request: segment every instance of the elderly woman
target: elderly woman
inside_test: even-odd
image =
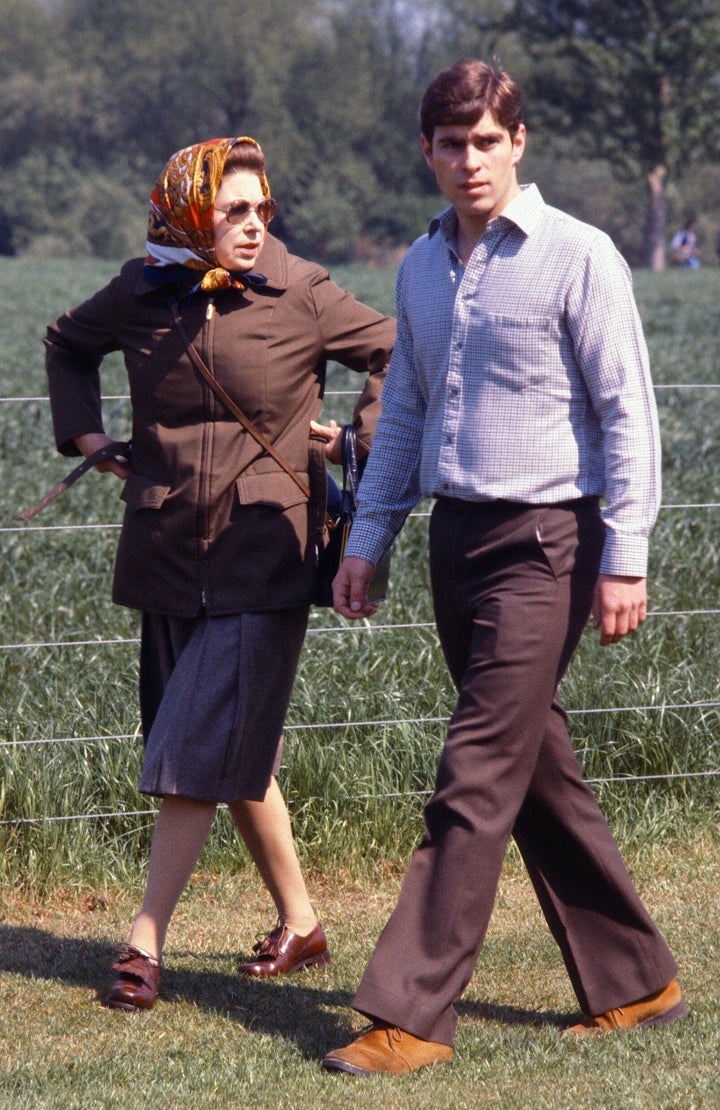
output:
[[[338,426],[319,422],[328,358],[367,375],[354,417],[360,453],[367,454],[379,410],[382,383],[394,339],[394,323],[335,286],[323,268],[292,255],[267,229],[277,207],[269,191],[262,150],[252,138],[223,138],[189,147],[172,156],[151,193],[147,258],[130,260],[106,287],[55,322],[47,331],[47,367],[56,441],[60,453],[89,455],[112,442],[103,430],[98,366],[109,351],[122,350],[129,379],[132,408],[132,460],[111,457],[97,466],[124,480],[125,511],[114,573],[113,601],[141,611],[140,701],[145,749],[139,790],[162,799],[154,832],[144,902],[117,962],[108,1004],[130,1011],[152,1007],[157,995],[163,946],[172,913],[207,839],[218,803],[225,803],[275,902],[279,923],[256,948],[257,957],[239,970],[257,976],[282,974],[330,961],[326,939],[310,903],[294,847],[288,814],[276,780],[284,721],[305,632],[325,509],[325,457],[338,460]],[[245,416],[245,427],[216,392],[218,385]]]

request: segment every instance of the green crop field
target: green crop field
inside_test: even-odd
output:
[[[41,399],[2,401],[2,600],[0,628],[2,778],[0,824],[0,881],[43,884],[69,881],[78,874],[125,878],[145,856],[151,820],[147,817],[100,817],[150,808],[134,790],[140,754],[135,686],[137,616],[109,603],[110,575],[121,510],[116,479],[92,473],[25,527],[15,519],[19,510],[37,500],[69,467],[54,451],[47,404]],[[720,500],[720,388],[718,369],[719,272],[640,274],[635,283],[652,355],[664,444],[664,506],[652,542],[651,613],[642,633],[603,651],[589,630],[562,689],[587,777],[600,780],[642,775],[642,781],[597,783],[603,803],[625,837],[715,818],[717,778],[702,773],[720,770],[718,714],[720,639],[717,507],[702,507]],[[314,612],[289,717],[283,779],[304,856],[310,860],[403,858],[412,846],[454,696],[433,631],[424,555],[427,506],[420,506],[397,543],[390,598],[367,628],[351,628],[329,611]],[[94,289],[113,271],[107,264],[39,263],[8,260],[0,271],[0,287],[8,310],[1,353],[3,398],[41,398],[45,392],[41,337],[47,320]],[[334,275],[368,302],[392,312],[393,273],[349,267]],[[112,356],[103,383],[109,429],[120,439],[129,435],[123,366]],[[355,375],[334,368],[327,398],[327,414],[343,420],[351,411]],[[226,854],[229,826],[221,819],[209,850],[218,867]]]
[[[128,923],[141,881],[153,824],[153,804],[135,792],[141,754],[136,697],[137,615],[110,605],[110,578],[121,508],[117,479],[92,473],[25,527],[16,518],[70,468],[54,451],[44,382],[42,336],[47,321],[94,290],[114,271],[111,264],[2,259],[0,293],[5,310],[0,361],[0,532],[2,576],[0,606],[0,988],[5,1007],[0,1099],[2,1106],[225,1105],[227,1094],[246,1106],[338,1106],[350,1088],[316,1073],[316,1056],[347,1034],[350,992],[397,889],[397,879],[417,837],[453,697],[433,628],[425,563],[426,504],[409,521],[396,546],[390,596],[373,622],[351,627],[328,611],[314,611],[289,714],[282,777],[301,853],[343,959],[330,977],[265,991],[234,984],[232,964],[238,920],[245,931],[259,927],[267,904],[222,812],[181,909],[169,1005],[139,1019],[108,1020],[91,995]],[[466,1028],[457,1065],[440,1080],[415,1079],[401,1088],[372,1080],[354,1106],[478,1106],[521,1107],[719,1107],[717,1073],[718,799],[720,763],[720,352],[720,270],[636,274],[636,291],[651,351],[664,447],[664,503],[651,544],[650,616],[640,633],[604,650],[589,628],[562,687],[583,769],[643,882],[653,908],[689,963],[696,1026],[654,1038],[647,1059],[632,1037],[590,1056],[584,1049],[558,1048],[543,1016],[539,1035],[528,1009],[502,1017],[501,1002],[570,1009],[573,1000],[531,899],[517,893],[522,871],[512,850],[482,981],[464,1008]],[[393,273],[346,266],[332,276],[382,311],[393,311]],[[103,383],[109,432],[125,439],[129,426],[122,366],[110,357]],[[345,419],[352,407],[353,374],[332,369],[326,415]],[[42,1051],[47,1011],[62,1028]],[[148,1084],[136,1090],[135,1068]]]

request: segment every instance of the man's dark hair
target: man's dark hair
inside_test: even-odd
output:
[[[470,125],[488,111],[513,138],[523,121],[522,95],[519,87],[513,78],[500,68],[496,68],[478,60],[462,60],[438,74],[425,91],[421,105],[420,121],[422,134],[431,143],[436,126],[455,124]]]

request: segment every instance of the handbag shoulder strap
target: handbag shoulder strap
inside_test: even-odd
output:
[[[172,298],[170,305],[174,323],[193,363],[209,386],[244,428],[293,480],[307,498],[311,499],[311,492],[308,486],[292,467],[284,459],[274,447],[262,434],[236,404],[214,377],[189,337],[181,317],[177,300]]]
[[[356,452],[356,434],[353,424],[343,424],[341,436],[341,452],[343,471],[343,487],[349,494],[351,502],[351,511],[355,512],[355,504],[359,482],[359,471]]]

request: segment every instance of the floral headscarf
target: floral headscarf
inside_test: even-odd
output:
[[[213,223],[214,203],[229,152],[237,143],[248,143],[260,149],[256,141],[248,137],[214,139],[185,148],[172,156],[158,178],[150,198],[146,265],[152,278],[164,279],[157,270],[180,265],[203,274],[198,286],[207,291],[241,285],[230,272],[219,266],[215,253]],[[270,191],[266,176],[263,172],[259,177],[263,195],[268,196]]]

